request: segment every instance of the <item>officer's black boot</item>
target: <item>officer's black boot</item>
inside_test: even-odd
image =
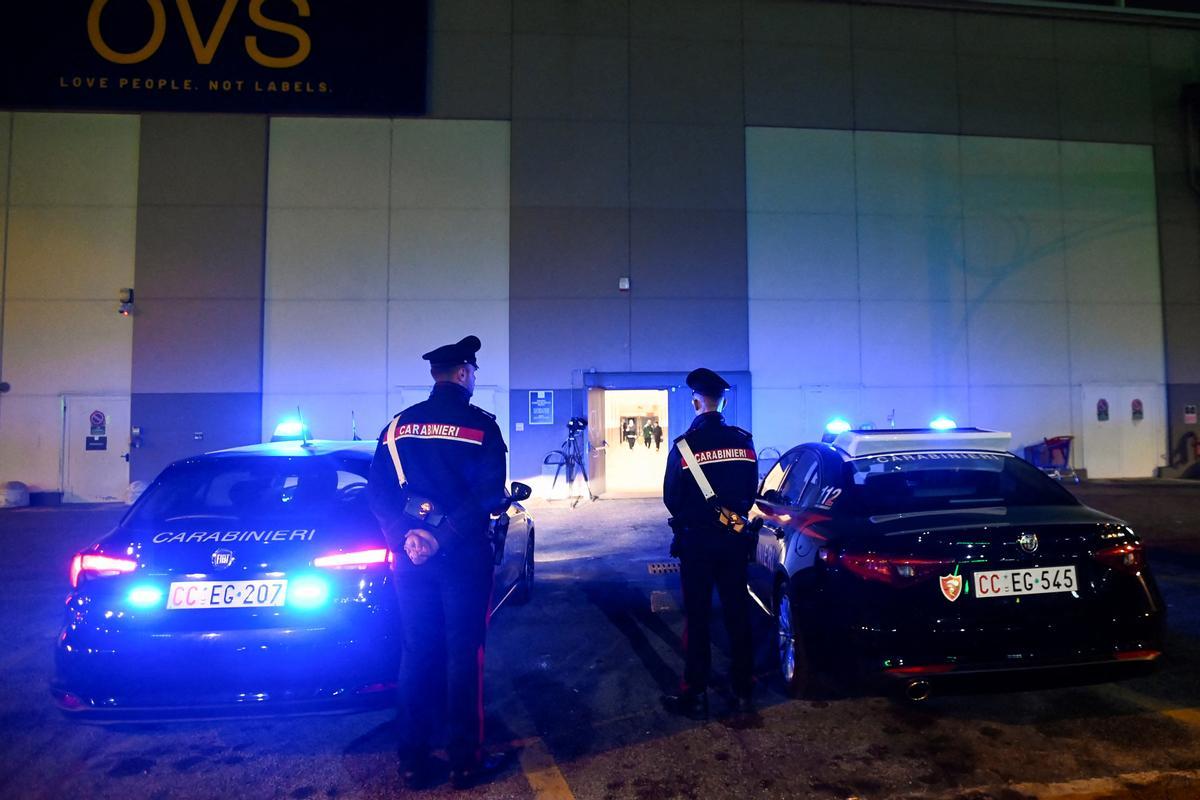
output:
[[[429,755],[401,759],[400,777],[407,790],[418,791],[432,786],[434,781],[435,765]]]
[[[756,709],[752,694],[735,694],[730,701],[730,713],[737,715],[744,715],[753,714]]]
[[[698,691],[694,692],[683,692],[677,695],[666,695],[661,698],[661,702],[666,710],[671,713],[687,717],[694,720],[703,721],[708,720],[708,697],[706,691]]]
[[[462,765],[452,768],[450,775],[450,781],[454,788],[461,790],[470,788],[490,781],[505,768],[512,754],[506,753],[498,753],[496,754],[484,754],[477,763],[467,766]]]

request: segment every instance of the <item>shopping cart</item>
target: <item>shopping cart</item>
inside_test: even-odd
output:
[[[1056,480],[1071,479],[1076,483],[1080,482],[1079,476],[1074,469],[1071,463],[1070,451],[1073,436],[1066,435],[1045,438],[1041,443],[1025,446],[1024,451],[1026,460]]]

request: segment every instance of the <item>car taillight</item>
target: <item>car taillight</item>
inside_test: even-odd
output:
[[[110,576],[134,571],[138,567],[135,559],[113,557],[95,553],[79,553],[73,557],[70,567],[70,581],[73,588],[78,587],[80,578],[85,574],[92,577]]]
[[[1097,550],[1094,554],[1096,560],[1113,569],[1131,574],[1135,574],[1141,571],[1145,565],[1144,547],[1139,543],[1127,543],[1122,545]]]
[[[937,575],[954,564],[954,560],[934,559],[927,559],[869,554],[839,553],[823,548],[818,554],[823,562],[831,565],[837,564],[853,574],[866,580],[875,581],[898,587],[907,587]]]
[[[312,562],[315,567],[334,568],[362,568],[373,565],[390,563],[391,553],[386,547],[342,553],[339,553],[318,557]]]

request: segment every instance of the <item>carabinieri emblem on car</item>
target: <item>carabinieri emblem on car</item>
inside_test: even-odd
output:
[[[959,576],[957,566],[953,574],[945,576],[940,576],[939,581],[941,591],[948,601],[955,602],[962,592],[963,584],[963,578],[960,574]]]

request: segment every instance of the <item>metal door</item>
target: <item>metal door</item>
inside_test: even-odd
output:
[[[1166,464],[1166,410],[1165,387],[1159,384],[1138,385],[1084,385],[1082,393],[1083,445],[1082,459],[1076,454],[1076,464],[1082,463],[1091,478],[1154,477],[1157,468]],[[1141,418],[1135,418],[1134,406],[1136,400],[1141,408]]]
[[[62,482],[65,502],[107,502],[124,501],[128,495],[129,475],[130,397],[123,396],[64,395],[64,453]]]
[[[605,390],[601,388],[589,388],[587,394],[588,426],[588,439],[589,445],[586,462],[592,494],[598,496],[606,491],[605,465],[606,454],[605,431],[605,407],[604,402]]]

